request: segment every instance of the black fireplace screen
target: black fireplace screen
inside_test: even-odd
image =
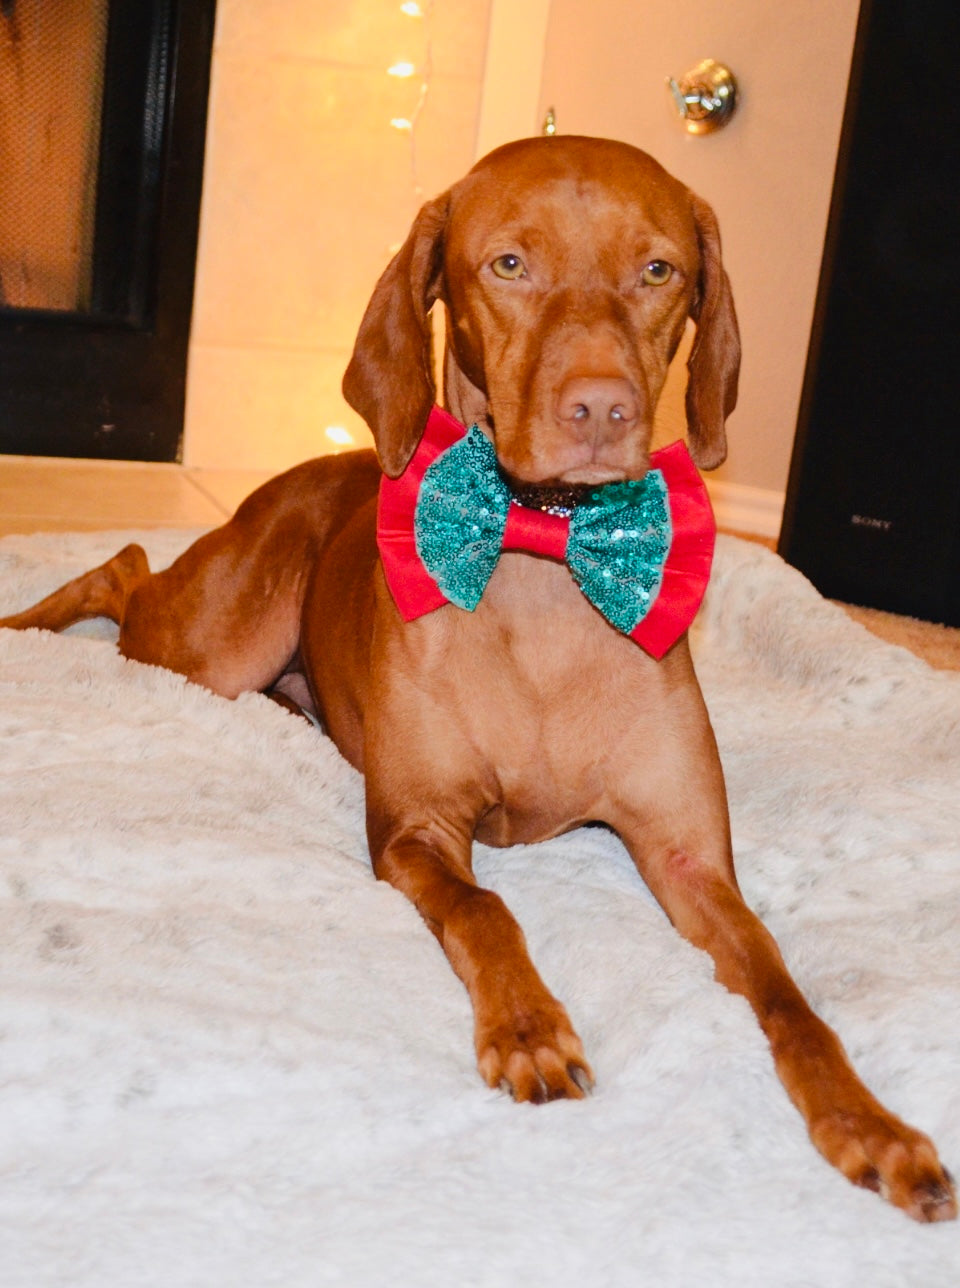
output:
[[[177,460],[180,451],[215,0],[0,0],[0,452],[156,460]]]
[[[89,311],[91,304],[94,234],[108,12],[108,0],[5,0],[0,65],[0,302],[12,308]]]

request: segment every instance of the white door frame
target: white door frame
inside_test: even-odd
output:
[[[540,123],[537,119],[550,6],[550,0],[491,0],[487,52],[479,112],[476,151],[478,158],[503,143],[539,132]]]

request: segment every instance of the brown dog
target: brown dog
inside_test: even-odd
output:
[[[648,475],[652,415],[688,317],[697,322],[687,397],[690,447],[697,465],[713,468],[725,455],[724,419],[734,405],[739,358],[737,325],[712,210],[643,153],[618,142],[560,137],[513,143],[482,160],[465,179],[422,209],[406,242],[377,285],[345,377],[345,394],[371,427],[378,449],[299,466],[255,492],[227,525],[197,542],[168,570],[151,576],[141,548],[133,547],[3,625],[58,629],[84,616],[108,615],[120,624],[120,647],[127,656],[174,669],[224,696],[269,688],[290,668],[302,668],[323,722],[347,759],[366,774],[369,847],[375,872],[408,895],[438,939],[474,1003],[477,1062],[485,1080],[524,1101],[583,1096],[594,1080],[577,1035],[529,960],[522,932],[498,896],[478,887],[471,871],[472,839],[498,845],[538,841],[596,819],[618,831],[648,885],[680,932],[713,956],[719,981],[748,998],[772,1047],[777,1071],[821,1152],[853,1182],[879,1191],[920,1221],[955,1217],[954,1187],[929,1140],[888,1113],[857,1079],[835,1034],[813,1014],[789,975],[772,938],[743,902],[734,873],[722,771],[684,633],[659,661],[605,619],[556,559],[510,550],[499,559],[473,612],[450,605],[404,621],[388,590],[375,535],[378,484],[403,474],[417,448],[433,401],[428,310],[439,299],[447,307],[446,402],[459,421],[478,424],[515,489],[559,488],[571,494]]]

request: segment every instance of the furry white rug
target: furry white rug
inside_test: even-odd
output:
[[[588,829],[539,847],[478,851],[477,871],[516,911],[545,980],[566,1003],[599,1079],[589,1101],[522,1107],[485,1088],[474,1068],[468,999],[411,906],[368,871],[362,823],[362,782],[321,735],[257,695],[226,703],[170,674],[121,660],[102,622],[64,636],[0,631],[0,849],[3,871],[0,953],[0,1280],[6,1288],[266,1288],[371,1288],[723,1286],[901,1288],[960,1279],[960,1227],[922,1228],[833,1172],[811,1148],[746,1004],[713,983],[710,962],[673,932],[612,835]],[[726,768],[741,882],[813,1003],[838,1030],[867,1083],[896,1111],[934,1136],[947,1163],[960,1168],[960,682],[869,636],[764,548],[724,538],[694,644]],[[0,542],[0,611],[12,611],[113,552],[130,534],[14,537]],[[157,567],[187,543],[185,533],[141,534]]]

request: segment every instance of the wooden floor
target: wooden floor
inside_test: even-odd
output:
[[[83,531],[130,528],[215,526],[231,516],[240,501],[268,476],[249,472],[192,470],[175,465],[82,461],[9,456],[0,458],[0,535],[46,531]],[[877,635],[910,649],[936,667],[960,671],[960,631],[890,614],[845,605],[849,612]],[[776,542],[738,533],[774,548]]]
[[[86,461],[33,457],[0,456],[0,535],[46,531],[81,531],[134,528],[215,526],[231,516],[242,499],[269,476],[248,472],[191,470],[176,465]]]

